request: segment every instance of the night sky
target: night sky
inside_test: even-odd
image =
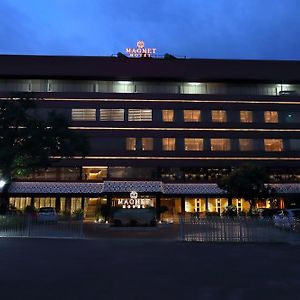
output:
[[[135,47],[138,40],[145,40],[145,47],[155,47],[160,55],[168,53],[178,56],[185,56],[195,58],[269,59],[292,59],[300,60],[300,0],[137,0],[4,0],[0,0],[0,54],[35,54],[58,55],[86,55],[107,56],[121,52],[125,53],[125,47]]]

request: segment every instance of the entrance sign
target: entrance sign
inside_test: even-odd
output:
[[[127,209],[134,208],[138,208],[140,209],[145,208],[151,206],[153,206],[152,200],[147,198],[138,198],[138,193],[135,191],[131,191],[130,194],[130,199],[118,199],[116,203],[124,208],[129,208]]]
[[[156,54],[157,49],[155,48],[145,48],[145,44],[143,40],[142,42],[141,40],[137,42],[137,48],[126,48],[126,54],[130,57],[140,58],[141,57],[150,57],[154,54]]]

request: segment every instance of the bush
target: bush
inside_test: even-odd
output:
[[[75,210],[72,214],[72,219],[77,220],[83,220],[84,216],[84,211],[81,209],[77,209],[79,210]]]
[[[229,207],[228,205],[222,213],[222,216],[236,216],[238,215],[238,211],[236,206],[232,205],[229,205]]]
[[[206,216],[209,217],[219,216],[221,215],[217,212],[206,212]]]

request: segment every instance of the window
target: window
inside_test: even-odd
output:
[[[270,151],[279,152],[283,151],[283,143],[282,139],[264,139],[264,145],[265,151]]]
[[[200,122],[201,120],[201,111],[199,110],[184,110],[184,122]]]
[[[136,138],[132,137],[128,137],[130,138],[126,138],[126,150],[133,151],[137,150],[136,149]]]
[[[264,117],[265,123],[278,123],[278,112],[276,111],[265,111],[264,113]]]
[[[153,138],[142,138],[142,150],[145,151],[152,151],[153,149]]]
[[[174,110],[162,110],[162,118],[163,122],[174,122]]]
[[[185,147],[185,151],[203,151],[203,139],[201,138],[186,138],[184,139]]]
[[[100,109],[100,121],[124,121],[124,109]]]
[[[211,113],[212,122],[227,122],[227,116],[226,111],[222,110],[212,110]]]
[[[95,121],[96,119],[96,109],[72,109],[72,120],[75,121]]]
[[[251,139],[239,139],[239,147],[240,151],[252,151],[253,149],[253,140]]]
[[[300,151],[300,139],[290,139],[289,142],[290,146],[290,150],[293,151]]]
[[[163,138],[162,142],[163,150],[168,151],[174,151],[176,147],[175,142],[176,142],[175,138]]]
[[[128,112],[128,121],[152,121],[152,110],[150,109],[129,109]]]
[[[253,121],[253,116],[252,111],[240,111],[240,122],[243,123],[252,123]]]
[[[230,139],[222,138],[213,138],[209,141],[211,141],[211,151],[230,151]]]

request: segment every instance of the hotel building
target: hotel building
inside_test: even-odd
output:
[[[266,167],[269,175],[269,181],[276,189],[282,206],[291,207],[300,205],[300,61],[273,61],[133,58],[118,57],[24,56],[0,55],[0,99],[10,99],[19,92],[35,99],[41,119],[53,110],[64,115],[69,121],[72,130],[83,133],[88,136],[90,143],[90,153],[85,157],[62,158],[48,169],[35,172],[26,178],[15,178],[9,189],[10,204],[20,209],[32,204],[37,208],[44,206],[53,206],[59,211],[84,209],[86,217],[94,217],[98,207],[105,204],[127,208],[151,206],[158,207],[163,205],[169,208],[163,217],[170,218],[182,212],[222,212],[229,203],[225,193],[217,187],[216,180],[244,162],[250,162]],[[248,210],[247,201],[232,199],[232,203],[242,210]],[[138,193],[138,201],[134,201],[129,195],[134,191]],[[269,201],[260,201],[258,206],[269,206]]]

